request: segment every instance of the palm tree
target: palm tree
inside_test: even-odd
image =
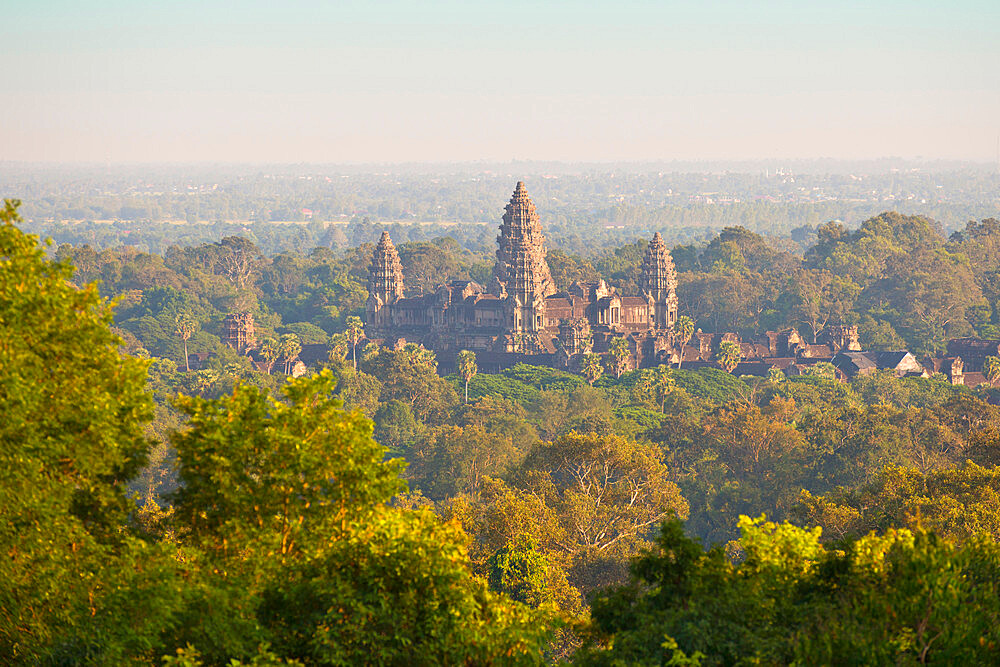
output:
[[[330,344],[329,361],[334,364],[338,365],[343,362],[346,358],[348,347],[348,341],[346,335],[342,333],[334,334],[330,337]]]
[[[588,382],[592,386],[596,380],[600,378],[603,372],[600,355],[592,353],[588,353],[580,356],[580,372]]]
[[[352,345],[352,351],[353,365],[355,370],[357,369],[356,348],[358,343],[364,334],[364,325],[360,317],[355,316],[347,317],[345,334]]]
[[[463,350],[458,355],[457,360],[457,364],[459,375],[463,378],[465,385],[465,403],[468,403],[468,388],[469,382],[477,373],[476,356],[474,352],[467,350]]]
[[[1000,380],[1000,358],[993,356],[987,356],[983,365],[983,372],[985,379],[989,382],[991,386],[995,386],[998,380]]]
[[[678,363],[678,369],[680,369],[683,360],[684,352],[684,348],[690,340],[695,330],[695,323],[691,318],[685,315],[678,318],[674,325],[674,330],[680,342],[680,353]]]
[[[275,363],[282,353],[279,342],[273,338],[267,338],[262,344],[260,351],[261,356],[266,365],[266,372],[270,374]]]
[[[656,393],[656,397],[661,407],[661,413],[665,413],[665,401],[668,396],[675,388],[675,382],[669,367],[665,365],[660,365],[653,370],[653,387]]]
[[[196,389],[199,394],[203,394],[213,388],[217,383],[219,379],[218,373],[212,369],[204,369],[196,372],[195,377],[195,383]]]
[[[614,339],[609,346],[609,351],[614,362],[614,370],[617,378],[620,378],[622,374],[625,370],[631,355],[627,341],[623,338],[619,337]]]
[[[191,337],[197,326],[196,323],[189,313],[185,312],[178,312],[175,316],[174,320],[175,326],[175,333],[182,338],[184,347],[185,368],[188,373],[190,371],[187,342]]]
[[[716,356],[716,360],[725,372],[731,373],[742,359],[742,352],[740,346],[736,343],[730,341],[726,341],[721,344]]]
[[[298,338],[295,334],[285,334],[281,336],[279,343],[279,350],[284,360],[285,375],[290,374],[290,365],[302,350],[300,342]]]

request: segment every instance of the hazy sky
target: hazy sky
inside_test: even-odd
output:
[[[1000,0],[814,1],[573,1],[349,2],[342,0],[198,1],[114,0],[0,0],[5,31],[0,43],[0,160],[72,161],[369,162],[373,161],[738,159],[815,157],[860,158],[890,156],[995,160],[1000,129]]]

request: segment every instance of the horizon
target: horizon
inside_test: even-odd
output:
[[[240,3],[238,14],[228,6],[186,1],[137,5],[119,0],[103,0],[83,6],[63,0],[29,3],[1,0],[17,29],[0,46],[0,78],[9,99],[0,113],[0,161],[72,164],[331,164],[372,165],[537,162],[605,164],[630,163],[787,161],[821,159],[864,161],[887,159],[997,163],[1000,127],[1000,7],[983,0],[966,0],[939,7],[933,2],[844,2],[830,8],[783,1],[751,5],[723,0],[693,6],[676,2],[436,3],[432,6],[403,1],[324,3],[300,0],[275,8],[260,2]]]
[[[105,161],[97,160],[34,160],[0,159],[0,169],[25,169],[34,170],[61,169],[86,171],[90,170],[175,169],[235,170],[271,168],[277,170],[343,170],[361,174],[371,174],[416,171],[431,174],[485,174],[498,175],[495,170],[520,170],[526,176],[539,177],[573,175],[586,171],[598,171],[640,174],[657,171],[666,174],[746,174],[769,170],[798,171],[814,175],[847,173],[857,168],[870,169],[873,174],[900,171],[949,171],[966,170],[1000,172],[1000,159],[971,160],[917,156],[911,157],[882,156],[865,158],[802,157],[798,158],[766,157],[738,159],[583,160],[513,159],[507,161],[479,159],[453,160],[357,161],[284,161],[166,160]]]

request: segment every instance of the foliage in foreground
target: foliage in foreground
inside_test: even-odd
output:
[[[168,511],[148,503],[138,512],[127,496],[127,482],[143,464],[149,447],[142,430],[152,417],[152,404],[144,388],[145,363],[122,355],[110,327],[110,309],[92,286],[79,291],[68,282],[71,266],[46,260],[35,239],[15,228],[16,205],[7,203],[0,227],[0,534],[6,551],[0,562],[0,653],[7,664],[238,664],[450,664],[540,663],[549,626],[548,615],[495,594],[469,571],[465,536],[456,524],[444,523],[428,512],[393,508],[386,504],[400,488],[398,460],[386,460],[383,449],[371,439],[372,425],[359,411],[345,411],[333,394],[335,381],[330,371],[286,383],[280,399],[254,386],[240,385],[220,399],[181,398],[177,405],[188,417],[188,427],[172,435],[182,487]]]
[[[891,530],[842,545],[820,543],[820,529],[805,529],[741,517],[741,540],[726,553],[721,546],[705,552],[699,543],[686,537],[679,521],[665,522],[655,549],[634,563],[632,584],[603,594],[593,605],[594,627],[590,645],[579,656],[581,665],[752,664],[995,664],[1000,657],[1000,546],[984,535],[958,545],[921,530]]]

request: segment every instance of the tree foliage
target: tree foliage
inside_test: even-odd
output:
[[[991,663],[998,649],[996,579],[1000,549],[993,541],[975,539],[959,546],[924,531],[892,530],[883,535],[871,534],[841,548],[826,548],[819,542],[820,532],[743,517],[737,558],[731,558],[720,548],[707,551],[685,536],[678,521],[664,525],[654,551],[635,562],[632,584],[604,595],[594,602],[592,644],[579,660],[580,664],[677,664],[677,660],[697,658],[686,664],[791,663],[834,664],[848,656],[862,664]]]

